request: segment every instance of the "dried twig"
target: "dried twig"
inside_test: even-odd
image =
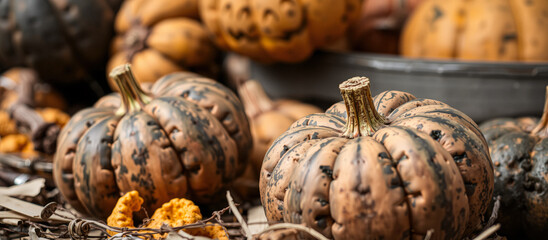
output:
[[[254,238],[253,237],[246,222],[245,221],[237,208],[230,193],[230,191],[227,191],[226,197],[229,204],[230,208],[238,221],[241,225],[242,229],[243,230],[245,235],[248,240],[252,240]]]
[[[424,238],[424,240],[430,240],[434,232],[434,229],[429,229],[431,230],[428,230]]]
[[[473,239],[474,240],[483,240],[485,239],[494,233],[500,228],[500,224],[495,224],[497,225],[494,225],[484,231]]]
[[[495,200],[492,213],[486,225],[483,229],[483,231],[487,230],[489,228],[494,224],[498,217],[498,214],[500,207],[501,196],[497,196],[495,199]]]
[[[302,231],[307,233],[319,240],[330,240],[324,236],[320,233],[313,229],[302,225],[289,223],[278,223],[280,224],[275,224],[268,227],[258,234],[259,237],[261,235],[272,230],[287,229],[294,229]]]

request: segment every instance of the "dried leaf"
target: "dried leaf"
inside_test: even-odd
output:
[[[43,178],[38,178],[20,185],[16,185],[9,187],[0,187],[0,195],[12,196],[16,196],[35,197],[40,194],[41,190],[45,187],[45,179]]]
[[[11,197],[4,195],[0,195],[0,206],[1,206],[14,211],[18,213],[32,218],[39,219],[42,212],[44,208],[38,205],[21,200]],[[70,222],[71,216],[65,212],[57,211],[55,213],[65,217],[61,217],[56,215],[51,216],[50,220],[65,222]]]
[[[32,226],[30,226],[29,229],[28,233],[31,240],[47,240],[47,238],[43,238],[39,236],[38,231],[39,233],[39,229],[36,228]]]
[[[261,232],[268,227],[267,223],[268,221],[265,214],[264,209],[262,206],[255,206],[248,210],[248,223],[250,232],[254,235]]]
[[[201,236],[193,236],[183,231],[179,231],[178,233],[174,232],[171,232],[167,234],[166,240],[186,240],[190,239],[195,240],[211,240],[213,239]]]

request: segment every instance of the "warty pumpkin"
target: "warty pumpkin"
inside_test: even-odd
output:
[[[78,211],[100,218],[106,218],[114,206],[121,193],[137,190],[145,200],[144,208],[150,212],[171,199],[177,197],[185,197],[203,204],[219,200],[211,197],[231,183],[244,170],[252,142],[248,121],[242,106],[236,95],[227,88],[212,80],[185,73],[174,73],[166,76],[151,85],[149,93],[145,93],[139,86],[130,70],[129,64],[114,69],[110,76],[116,81],[122,93],[109,95],[99,100],[93,107],[82,110],[75,114],[59,135],[57,151],[54,158],[54,179],[63,196]]]
[[[344,101],[334,105],[324,113],[310,115],[295,122],[290,129],[278,138],[266,153],[261,170],[260,187],[261,198],[268,220],[303,224],[313,228],[329,238],[340,239],[356,239],[373,238],[396,239],[423,238],[429,229],[434,229],[432,239],[459,239],[481,228],[482,221],[481,216],[486,210],[491,199],[493,190],[493,171],[486,142],[476,124],[465,114],[441,102],[430,99],[420,99],[408,93],[397,91],[386,91],[372,99],[367,78],[358,77],[347,80],[339,86]]]
[[[45,81],[69,82],[81,79],[90,72],[104,67],[103,60],[107,53],[108,43],[112,35],[111,27],[114,17],[114,12],[110,5],[112,1],[104,0],[5,0],[0,2],[0,69],[18,66],[34,68]]]
[[[417,9],[406,24],[401,41],[401,51],[404,56],[426,58],[454,58],[466,60],[539,61],[548,61],[548,32],[546,28],[548,24],[548,1],[542,0],[425,0]]]
[[[217,54],[217,50],[209,37],[205,28],[198,21],[199,14],[198,7],[198,0],[127,0],[123,4],[116,18],[115,23],[116,36],[112,43],[112,56],[108,64],[107,71],[110,72],[114,67],[126,63],[131,63],[135,74],[140,82],[152,82],[167,74],[184,70],[189,68],[200,69],[205,69],[215,64],[215,58]],[[116,89],[116,84],[110,81],[112,89]]]
[[[494,119],[481,124],[480,128],[488,141],[491,157],[494,164],[495,174],[495,181],[494,196],[501,196],[501,204],[499,216],[499,221],[502,225],[500,232],[504,235],[513,238],[523,238],[528,235],[530,239],[542,239],[548,235],[548,86],[543,116],[539,119],[532,117]]]
[[[224,48],[260,61],[268,62],[272,61],[293,62],[303,61],[310,56],[315,48],[325,46],[343,36],[349,24],[357,18],[362,0],[327,0],[323,1],[295,0],[280,1],[276,0],[203,0],[199,2],[202,19],[215,38],[218,45]]]

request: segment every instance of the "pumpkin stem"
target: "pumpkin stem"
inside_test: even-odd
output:
[[[146,48],[146,42],[150,34],[150,30],[146,27],[143,26],[138,22],[132,24],[132,26],[129,30],[124,37],[124,47],[127,52],[128,58],[131,61],[136,54]]]
[[[231,82],[235,85],[248,117],[252,118],[264,112],[271,111],[274,107],[274,103],[268,96],[259,82],[250,79],[250,62],[248,58],[233,53],[226,56],[225,63],[226,71]]]
[[[247,115],[252,118],[264,112],[271,111],[274,107],[274,103],[268,96],[259,82],[253,80],[249,80],[242,83],[238,86],[238,94],[239,94],[245,109]]]
[[[109,76],[110,76],[118,86],[120,90],[123,102],[122,106],[125,108],[126,112],[132,112],[141,110],[146,104],[150,102],[151,98],[141,89],[134,76],[131,70],[130,64],[126,64],[115,67],[111,72]]]
[[[370,91],[370,82],[368,78],[364,77],[354,77],[340,84],[339,88],[346,107],[347,115],[347,122],[343,134],[346,138],[353,138],[361,136],[371,136],[379,129],[383,127],[386,123],[386,119],[376,111]]]
[[[532,134],[534,134],[540,137],[544,138],[548,137],[548,86],[546,86],[546,92],[545,103],[542,117],[536,127],[532,130]]]

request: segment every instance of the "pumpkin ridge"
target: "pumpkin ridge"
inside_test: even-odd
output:
[[[310,131],[313,132],[311,137],[310,135],[308,139],[303,139],[302,141],[298,141],[294,143],[291,147],[287,146],[284,146],[288,148],[288,149],[279,154],[282,156],[288,150],[293,146],[303,141],[306,141],[312,139],[317,139],[318,137],[318,131],[325,130],[329,132],[334,130],[332,128],[322,127],[307,128],[303,127],[299,127],[299,128],[292,129],[292,131],[288,133],[287,132],[282,135],[277,139],[276,139],[272,145],[279,145],[277,144],[285,139],[285,138],[290,137],[293,135],[298,135],[302,132],[306,131]],[[269,154],[273,148],[271,148],[267,151],[266,155],[270,155]]]
[[[342,118],[337,115],[331,114],[328,115],[329,121],[327,121],[333,125],[334,126],[330,126],[317,121],[318,120],[320,120],[325,117],[327,113],[314,113],[306,116],[295,121],[288,129],[300,128],[305,127],[324,127],[332,129],[335,131],[338,131],[342,133],[341,129],[343,129],[346,123],[346,121]]]
[[[183,81],[179,81],[178,83],[170,84],[168,79],[164,80],[160,80],[159,86],[154,85],[153,91],[155,91],[155,95],[176,95],[184,99],[208,110],[219,122],[233,140],[237,143],[243,158],[248,154],[247,150],[252,140],[248,139],[249,142],[241,141],[249,130],[242,128],[236,123],[244,121],[249,125],[247,118],[245,115],[243,107],[237,96],[226,87],[216,82],[203,78],[191,77]],[[204,99],[211,99],[204,95],[209,93],[212,100],[219,99],[223,99],[223,101],[213,101],[211,106],[199,102]],[[222,109],[226,107],[231,111],[226,111],[224,115],[213,114],[214,109],[218,108]],[[234,123],[233,124],[225,123],[225,120],[232,118]],[[200,85],[201,89],[197,89],[196,85]],[[222,105],[224,100],[227,105],[226,106]],[[178,93],[185,89],[182,94]],[[198,97],[193,97],[194,95],[198,95]]]
[[[74,115],[72,119],[66,125],[61,131],[58,137],[57,152],[54,157],[54,169],[55,175],[54,179],[56,184],[60,188],[64,189],[64,196],[72,206],[79,211],[84,212],[88,212],[79,201],[74,188],[75,184],[74,179],[73,172],[75,157],[75,149],[82,135],[89,130],[89,120],[83,122],[82,119],[93,119],[95,123],[96,121],[95,117],[99,116],[99,120],[108,117],[109,113],[106,111],[110,108],[101,108],[97,109],[87,109]],[[69,155],[69,159],[67,159],[67,155]]]
[[[404,194],[403,199],[405,203],[407,206],[407,212],[409,224],[409,230],[408,230],[410,237],[413,233],[413,215],[411,210],[412,208],[409,197],[408,197],[411,193],[406,190],[403,179],[398,167],[399,160],[397,163],[396,161],[390,153],[384,144],[385,143],[380,143],[385,150],[388,154],[388,156],[392,164],[393,169],[397,176],[399,185],[402,190]]]
[[[298,144],[293,147],[282,156],[277,164],[269,174],[272,174],[266,183],[265,192],[268,197],[271,193],[278,202],[277,207],[269,205],[271,198],[270,196],[268,202],[262,204],[270,215],[274,214],[276,216],[270,216],[270,218],[277,218],[277,213],[281,214],[282,216],[284,199],[289,185],[291,181],[291,176],[293,173],[298,162],[305,157],[305,155],[298,153],[302,150],[307,150],[315,144],[315,143],[320,141],[320,139],[312,139],[314,140],[304,141]],[[285,161],[293,161],[293,167],[289,168],[283,168]],[[277,194],[280,192],[276,190],[280,185],[284,194]],[[288,182],[285,183],[280,180],[284,179]],[[271,213],[275,211],[279,211],[279,212]],[[283,219],[280,215],[279,219]]]
[[[234,178],[234,171],[230,169],[239,169],[238,164],[227,164],[227,162],[232,163],[239,157],[237,153],[232,155],[231,148],[237,146],[236,139],[230,139],[230,143],[222,143],[218,138],[230,138],[228,132],[218,120],[215,116],[208,117],[210,112],[201,110],[199,105],[189,100],[176,96],[174,97],[160,97],[153,100],[150,104],[154,104],[153,110],[157,105],[159,109],[171,109],[166,111],[171,112],[177,116],[184,116],[192,119],[193,128],[181,129],[181,125],[177,126],[180,132],[190,136],[196,135],[196,141],[200,142],[202,146],[209,150],[206,152],[213,152],[218,158],[211,159],[218,170],[222,170],[221,175],[223,181],[229,181]],[[180,164],[187,170],[185,174],[189,180],[189,187],[193,185],[190,182],[192,173],[207,167],[208,162],[203,161],[197,164],[197,170],[193,168],[191,169],[185,167],[185,161],[179,157]],[[168,138],[173,147],[175,145],[173,137],[169,132]],[[144,109],[151,114],[150,106]],[[178,154],[180,147],[174,147],[174,149]],[[158,119],[159,116],[153,114],[153,118]],[[163,127],[162,123],[158,122],[161,127]],[[227,161],[230,159],[234,159],[234,161]]]
[[[74,172],[75,185],[74,189],[78,198],[83,204],[87,212],[95,216],[107,217],[104,211],[96,211],[96,209],[106,209],[113,208],[119,195],[119,190],[116,183],[109,192],[103,192],[97,193],[99,188],[108,188],[109,180],[114,180],[114,169],[108,160],[112,156],[112,151],[111,147],[113,142],[113,136],[109,136],[105,139],[102,133],[95,133],[103,128],[108,132],[113,133],[116,127],[110,124],[105,125],[110,122],[114,122],[116,126],[121,117],[115,116],[109,116],[98,121],[87,129],[83,135],[79,137],[80,140],[76,146],[77,150],[74,157],[75,164],[73,164]],[[105,172],[98,176],[94,176],[89,173],[95,171],[97,165],[102,170],[107,170],[111,174],[110,179],[105,179]],[[95,151],[102,152],[98,159],[89,159],[86,155],[90,149]],[[88,138],[93,137],[100,137],[94,140],[99,140],[99,143],[104,144],[99,150],[95,149],[94,142]],[[93,196],[101,196],[102,199],[94,199]],[[82,179],[79,179],[80,173],[83,174]],[[99,178],[95,179],[91,182],[92,177]],[[106,205],[104,208],[99,205]],[[108,198],[104,199],[105,195]],[[88,149],[85,148],[87,145]]]
[[[177,159],[177,162],[181,163],[180,164],[182,169],[181,173],[185,176],[186,179],[189,179],[189,170],[185,167],[184,163],[181,158],[181,156],[183,152],[177,148],[175,146],[172,139],[172,132],[173,130],[168,132],[163,124],[160,122],[158,117],[154,114],[154,110],[150,111],[146,111],[149,109],[145,107],[143,108],[143,112],[144,112],[150,116],[157,124],[159,128],[163,131],[166,136],[170,146],[176,153],[175,155]],[[190,184],[187,180],[187,189],[191,189]],[[171,98],[169,97],[164,97],[167,98]],[[153,99],[151,102],[154,101]],[[169,106],[169,104],[166,105]]]
[[[357,224],[361,224],[366,219],[368,225],[365,230],[360,227],[358,231],[363,231],[372,233],[372,238],[386,238],[391,239],[395,236],[377,235],[379,226],[384,226],[386,218],[392,219],[397,214],[387,213],[374,208],[383,205],[375,200],[389,201],[393,192],[394,186],[402,191],[403,183],[400,176],[396,175],[397,181],[397,185],[393,185],[393,179],[384,183],[383,180],[388,180],[390,174],[394,174],[396,165],[385,146],[372,137],[366,136],[355,138],[350,140],[346,143],[340,151],[333,167],[333,180],[330,185],[330,192],[331,212],[334,223],[332,226],[333,236],[336,239],[360,239],[363,235],[357,236],[354,228]],[[349,210],[340,205],[349,205],[354,206],[353,210],[358,212],[345,213]],[[408,224],[410,219],[409,211],[410,207],[408,206],[405,216]],[[390,161],[386,166],[379,158]],[[379,181],[372,182],[371,178],[376,178],[381,176]],[[354,153],[355,155],[347,159],[347,153]],[[377,192],[387,190],[383,197]],[[402,200],[408,205],[405,197],[406,195],[402,194]],[[368,167],[374,166],[380,169],[369,170]],[[345,229],[346,224],[350,224],[349,230]],[[389,174],[384,167],[389,166]],[[356,182],[351,182],[350,178],[355,178]],[[350,169],[346,168],[349,164],[353,164]],[[350,195],[357,192],[357,197]],[[388,232],[395,229],[386,228]],[[373,175],[376,173],[380,173],[380,175]],[[385,188],[378,185],[385,185]],[[348,217],[349,213],[353,217]]]
[[[423,98],[415,98],[403,103],[395,108],[387,117],[389,120],[393,120],[398,118],[402,116],[411,111],[419,111],[416,109],[420,109],[426,107],[432,106],[436,106],[440,108],[445,107],[443,108],[450,107],[446,104],[436,100]]]
[[[478,135],[471,129],[467,126],[463,126],[456,121],[450,119],[446,119],[439,116],[433,114],[438,112],[447,113],[440,111],[431,111],[424,114],[420,115],[419,114],[405,117],[394,120],[391,125],[395,126],[411,119],[422,119],[445,126],[449,128],[453,131],[453,138],[456,139],[463,137],[467,141],[463,141],[466,147],[466,150],[471,151],[475,149],[481,149],[486,147],[482,144],[473,144],[473,142],[482,142],[482,135]],[[477,139],[473,141],[469,134],[465,134],[466,130],[467,131],[471,131]],[[482,151],[482,157],[485,159],[489,159],[488,153]],[[440,142],[441,138],[437,139],[437,141]],[[432,112],[432,115],[428,114]]]
[[[350,139],[332,137],[322,139],[312,145],[297,165],[291,177],[291,181],[284,199],[284,221],[291,222],[299,224],[304,223],[319,231],[328,237],[332,238],[331,228],[333,221],[329,208],[330,203],[329,190],[332,179],[332,169],[341,150]],[[297,174],[301,172],[304,169],[304,174]],[[327,155],[328,152],[333,154]],[[310,173],[314,171],[314,175]],[[317,205],[319,201],[320,206]]]
[[[412,142],[415,144],[414,149],[424,149],[426,154],[428,154],[425,162],[429,164],[427,166],[433,170],[439,171],[439,175],[435,175],[432,177],[437,178],[442,189],[446,188],[450,184],[445,177],[443,171],[441,171],[441,165],[437,164],[432,160],[440,153],[434,149],[436,144],[443,149],[439,144],[440,143],[429,137],[425,138],[419,135],[423,133],[412,128],[404,126],[392,126],[388,128],[393,128],[397,129],[401,132],[407,134],[409,138],[410,138],[421,143]],[[444,217],[440,226],[441,230],[445,232],[445,237],[453,237],[457,238],[464,233],[465,227],[466,224],[456,223],[451,219]],[[445,197],[441,191],[435,198],[435,202],[441,204],[446,213],[445,216],[452,216],[453,214],[453,201],[456,200]],[[411,207],[415,205],[410,202],[409,196],[413,196],[415,193],[410,192],[404,188],[404,192],[407,193],[406,197]],[[418,233],[417,230],[413,230],[413,225],[410,225],[411,234],[420,234],[425,236],[427,232]],[[409,208],[409,215],[413,216],[412,209],[414,208]],[[396,170],[402,180],[404,180],[396,166]],[[468,200],[466,194],[463,197],[468,205]],[[461,175],[457,173],[455,176],[461,179],[463,184]],[[429,143],[427,138],[429,138],[434,142]],[[459,227],[460,225],[461,229],[453,229],[453,227]],[[467,219],[460,219],[460,221],[464,221]],[[444,158],[446,162],[450,160]],[[454,232],[446,232],[447,231],[456,231]]]
[[[464,182],[470,208],[470,218],[475,218],[474,221],[469,220],[468,223],[470,231],[474,230],[481,221],[481,216],[477,213],[486,212],[492,195],[493,190],[488,188],[476,192],[476,188],[478,184],[483,182],[482,186],[491,186],[489,179],[493,179],[493,165],[488,154],[488,148],[483,151],[477,149],[483,149],[485,145],[483,145],[481,139],[472,132],[470,128],[464,127],[453,120],[431,115],[414,115],[414,116],[403,118],[393,122],[391,126],[405,126],[406,122],[412,120],[418,121],[422,119],[427,126],[429,122],[438,124],[442,127],[441,131],[444,136],[446,132],[451,132],[451,136],[441,137],[435,140],[440,143],[443,148],[448,151],[458,167]],[[444,138],[454,141],[453,143],[461,142],[464,148],[456,147],[452,149],[456,152],[451,153],[441,142]],[[480,168],[483,174],[475,176],[473,166],[477,165],[484,166]],[[470,161],[470,163],[464,163],[464,159]],[[463,159],[456,159],[463,154]],[[449,128],[444,132],[443,127]],[[422,132],[422,129],[416,129]],[[491,171],[487,172],[488,168]]]
[[[438,109],[426,112],[423,112],[426,114],[430,114],[434,115],[438,113],[446,114],[459,120],[466,124],[466,127],[473,131],[480,139],[484,144],[484,146],[487,146],[487,142],[483,136],[483,135],[477,124],[476,125],[473,121],[472,123],[468,118],[463,117],[463,113],[457,110],[450,107],[443,109]]]
[[[388,119],[394,114],[399,111],[401,106],[410,102],[418,100],[414,95],[404,92],[392,90],[393,91],[385,91],[378,95],[373,98],[373,103],[377,111],[381,114]],[[401,102],[391,103],[395,97],[401,98]],[[385,108],[389,106],[388,105],[392,108],[385,111],[382,110],[381,107]],[[392,95],[389,97],[385,97],[389,94]]]

